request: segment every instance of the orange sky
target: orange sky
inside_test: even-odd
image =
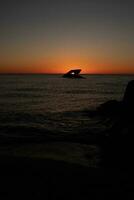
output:
[[[65,73],[71,69],[75,69],[79,68],[83,70],[82,71],[81,73],[86,74],[134,74],[134,65],[129,63],[130,64],[125,64],[119,65],[118,63],[114,65],[115,64],[103,63],[90,63],[90,64],[74,62],[60,63],[53,63],[50,62],[46,63],[39,63],[24,65],[25,64],[9,65],[3,66],[5,65],[0,66],[0,73],[45,73],[49,74],[61,73]]]
[[[133,56],[132,45],[128,46],[124,45],[123,47],[118,45],[114,40],[114,46],[110,45],[106,41],[101,41],[101,44],[97,45],[94,41],[92,45],[90,44],[86,46],[82,43],[78,41],[79,47],[71,42],[68,46],[67,40],[61,45],[51,47],[46,53],[46,49],[50,48],[48,43],[48,47],[40,44],[36,45],[33,43],[28,46],[25,43],[8,46],[8,52],[6,46],[4,46],[5,50],[3,50],[2,55],[0,59],[0,73],[66,73],[69,69],[81,68],[83,73],[94,74],[120,74],[124,73],[129,74],[134,74],[134,60]]]
[[[66,73],[69,69],[82,68],[82,73],[97,74],[122,74],[120,73],[134,74],[134,58],[133,54],[134,50],[134,14],[133,10],[134,2],[126,1],[126,3],[118,1],[114,1],[86,0],[77,0],[77,5],[75,0],[59,1],[52,0],[52,1],[33,0],[33,1],[28,0],[26,1],[2,1],[0,8],[0,20],[1,18],[0,28],[1,32],[0,37],[0,73]]]

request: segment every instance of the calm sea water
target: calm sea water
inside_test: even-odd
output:
[[[134,79],[134,76],[116,75],[85,75],[86,79],[66,79],[61,77],[61,75],[0,75],[0,127],[8,128],[17,126],[24,127],[31,127],[38,128],[51,131],[51,132],[70,133],[79,130],[83,122],[89,120],[88,117],[83,114],[85,110],[91,109],[108,100],[113,99],[121,100],[127,84],[130,80]]]

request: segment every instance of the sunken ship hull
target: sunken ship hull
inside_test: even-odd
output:
[[[71,70],[62,76],[65,78],[77,78],[75,79],[79,78],[77,79],[81,78],[85,78],[84,77],[80,75],[81,69],[73,69],[75,70]]]

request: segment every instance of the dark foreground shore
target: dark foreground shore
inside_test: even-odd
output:
[[[17,197],[18,199],[23,198],[29,197],[33,198],[34,197],[39,198],[43,197],[45,199],[96,199],[100,198],[107,199],[111,199],[117,197],[119,198],[124,197],[128,198],[129,196],[132,197],[134,188],[133,181],[134,176],[121,171],[110,169],[109,170],[103,169],[97,169],[85,167],[78,165],[74,164],[70,164],[66,162],[47,159],[41,159],[18,157],[12,157],[0,156],[0,185],[1,183],[0,192],[0,197],[11,198]]]
[[[15,198],[19,199],[23,198],[50,199],[107,199],[120,198],[133,199],[134,195],[134,164],[133,160],[134,150],[133,146],[134,120],[133,116],[134,110],[134,81],[131,81],[128,85],[123,100],[119,102],[115,100],[110,101],[103,104],[95,110],[87,113],[94,123],[93,135],[87,127],[76,137],[76,135],[69,137],[50,137],[49,134],[42,140],[37,141],[35,137],[31,141],[26,137],[20,138],[10,137],[10,131],[13,130],[17,133],[18,131],[22,132],[22,129],[7,129],[3,128],[0,130],[5,130],[4,134],[1,134],[0,141],[0,199]],[[100,130],[100,124],[97,129],[97,126],[100,122],[105,128]],[[29,133],[29,129],[25,129],[25,134]]]
[[[111,168],[94,166],[97,161],[93,161],[93,152],[94,147],[89,145],[64,143],[59,142],[49,143],[48,142],[43,144],[21,144],[17,145],[13,144],[1,145],[0,160],[0,198],[17,198],[19,199],[28,197],[29,198],[35,198],[39,199],[43,197],[45,199],[97,199],[101,198],[106,199],[112,199],[116,197],[120,198],[127,197],[125,198],[132,197],[134,191],[134,185],[133,181],[134,175],[133,171],[125,170],[111,167]],[[87,155],[87,147],[89,146],[88,152],[92,152]]]

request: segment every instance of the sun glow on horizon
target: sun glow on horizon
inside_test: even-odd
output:
[[[29,65],[31,66],[25,65],[16,65],[0,66],[0,73],[3,74],[13,73],[28,74],[32,73],[37,74],[63,74],[72,69],[81,69],[81,74],[134,74],[134,69],[133,65],[125,65],[125,64],[120,66],[114,65],[101,65],[103,64],[95,65],[96,64],[88,65],[78,65],[78,62],[77,64],[57,65],[47,66],[42,64],[38,65]]]
[[[100,2],[100,0],[78,0],[77,4],[75,0],[67,1],[44,1],[40,0],[31,2],[30,0],[25,1],[27,2],[9,1],[2,1],[0,9],[1,22],[0,25],[1,29],[0,42],[1,42],[0,49],[0,73],[44,73],[49,74],[65,73],[71,69],[80,68],[82,74],[134,74],[134,58],[133,54],[134,50],[134,14],[133,9],[134,5],[133,1],[128,1],[125,3],[110,1]]]

